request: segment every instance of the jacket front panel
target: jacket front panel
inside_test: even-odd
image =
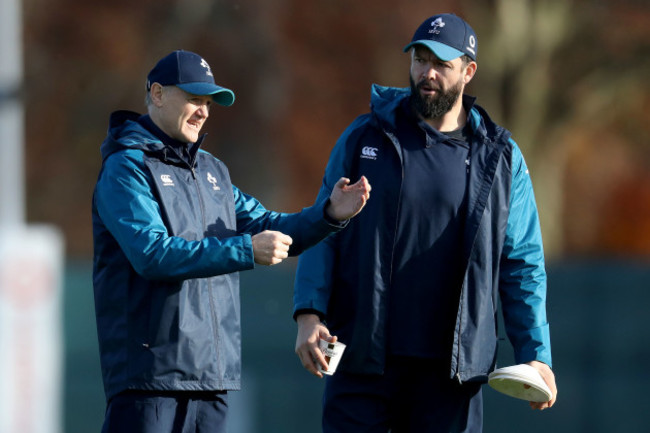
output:
[[[201,383],[209,383],[220,388],[231,388],[238,383],[240,374],[240,317],[239,276],[235,272],[222,275],[171,282],[157,282],[148,295],[141,298],[132,315],[133,329],[130,367],[134,376],[148,375],[147,382],[163,386],[177,386],[193,388]],[[224,239],[237,235],[232,188],[226,166],[205,153],[199,153],[194,167],[190,169],[181,165],[170,165],[154,157],[144,157],[143,161],[155,183],[154,194],[157,198],[169,235],[183,238],[188,241],[199,241],[208,236]],[[146,335],[136,335],[139,329],[147,330]],[[181,373],[179,366],[191,366]]]
[[[409,94],[408,89],[394,89],[375,86],[373,90],[373,112],[360,117],[343,133],[332,152],[320,193],[327,194],[338,177],[366,175],[373,187],[372,197],[363,212],[352,221],[349,228],[308,251],[300,258],[295,283],[294,310],[311,309],[321,312],[326,318],[330,332],[349,346],[340,365],[341,370],[358,373],[382,373],[386,351],[385,331],[387,298],[390,287],[395,235],[398,224],[409,224],[397,219],[402,175],[401,148],[393,129],[395,110],[401,100]],[[474,132],[470,162],[470,177],[468,187],[468,213],[464,238],[465,274],[461,293],[451,354],[451,375],[461,380],[483,380],[494,365],[497,341],[496,316],[497,297],[503,286],[503,256],[512,253],[504,251],[504,245],[508,244],[511,215],[513,172],[512,167],[517,158],[508,132],[492,123],[480,107],[473,107],[469,119]],[[513,319],[506,324],[506,328],[517,328],[520,314],[537,323],[540,329],[534,344],[541,360],[551,363],[547,338],[539,338],[546,326],[542,303],[530,306],[514,301],[507,307]],[[543,267],[543,258],[538,255],[522,259],[534,268]],[[529,288],[535,297],[545,291],[545,278]],[[514,300],[520,287],[513,278],[506,297]],[[518,341],[514,351],[521,361],[530,355]],[[535,235],[522,243],[541,244],[534,229],[529,231]],[[522,325],[520,341],[532,341],[529,333]],[[516,217],[528,216],[533,226],[537,219],[531,212],[520,216],[518,211]],[[519,265],[513,265],[513,276],[522,269]]]
[[[195,152],[183,153],[164,145],[137,122],[138,114],[118,111],[112,117],[108,136],[102,145],[103,163],[93,197],[93,222],[94,254],[93,277],[97,328],[104,385],[107,398],[127,389],[162,390],[232,390],[240,387],[240,350],[241,344],[239,282],[238,271],[252,269],[254,264],[251,236],[267,228],[289,234],[294,240],[289,253],[295,256],[346,224],[332,225],[323,218],[327,199],[294,215],[267,211],[256,199],[243,193],[231,184],[227,168],[220,160],[194,146]]]
[[[484,158],[476,157],[472,159],[470,172],[469,205],[464,247],[466,260],[464,276],[451,356],[451,373],[461,381],[481,377],[493,369],[496,361],[498,336],[497,331],[497,314],[500,267],[509,211],[511,175],[510,164],[511,149],[505,140],[498,143],[484,143],[485,151]]]
[[[372,196],[363,211],[350,222],[346,230],[324,242],[332,245],[333,259],[330,285],[332,289],[326,310],[327,323],[332,335],[336,335],[351,348],[342,369],[349,365],[361,365],[371,370],[383,369],[383,360],[386,344],[386,331],[385,324],[393,261],[393,249],[397,233],[398,213],[402,176],[401,159],[392,141],[379,128],[366,128],[359,136],[359,141],[348,154],[351,164],[348,176],[353,180],[364,174],[372,185]],[[299,266],[303,264],[307,258],[299,260]],[[306,270],[298,274],[297,279],[301,277]]]

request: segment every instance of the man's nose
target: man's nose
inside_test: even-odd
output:
[[[208,118],[209,114],[210,105],[207,103],[200,105],[197,111],[197,112],[201,117]]]
[[[436,80],[438,76],[438,73],[434,66],[430,64],[425,67],[423,71],[422,76],[423,79]]]

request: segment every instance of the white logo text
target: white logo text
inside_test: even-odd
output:
[[[366,146],[362,148],[361,154],[361,158],[376,160],[377,156],[378,148]]]
[[[163,183],[163,186],[174,186],[174,183],[172,178],[171,175],[166,174],[162,174],[160,177]]]

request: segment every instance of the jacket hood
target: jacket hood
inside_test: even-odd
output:
[[[405,98],[411,97],[411,88],[401,88],[389,87],[373,84],[371,90],[371,109],[375,120],[385,129],[393,132],[396,128],[396,118],[397,108]],[[468,95],[462,95],[464,107],[468,110],[468,121],[474,133],[494,141],[500,139],[502,134],[507,134],[509,137],[509,132],[495,124],[490,118],[486,111],[475,103],[476,98]]]
[[[139,149],[149,153],[162,152],[165,146],[161,141],[137,122],[141,114],[135,112],[122,110],[111,113],[107,135],[100,148],[103,161],[111,154],[123,149]]]
[[[371,88],[371,103],[370,101],[371,110],[379,123],[387,125],[390,130],[396,129],[396,110],[399,105],[404,99],[409,97],[411,93],[410,88],[400,88],[381,86],[374,83]]]

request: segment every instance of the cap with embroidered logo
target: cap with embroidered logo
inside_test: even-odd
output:
[[[463,19],[454,14],[446,13],[433,16],[424,21],[415,32],[411,42],[404,48],[404,52],[406,52],[415,45],[423,45],[430,49],[438,58],[444,61],[449,61],[464,55],[469,56],[472,60],[476,61],[477,51],[478,46],[475,32]]]
[[[229,106],[233,104],[235,99],[234,92],[226,88],[216,85],[214,79],[213,74],[209,65],[201,56],[192,52],[181,50],[177,50],[162,58],[149,73],[147,79],[147,91],[149,91],[153,83],[158,83],[164,86],[171,85],[176,86],[189,93],[197,95],[212,95],[213,100],[217,103],[223,106]]]

